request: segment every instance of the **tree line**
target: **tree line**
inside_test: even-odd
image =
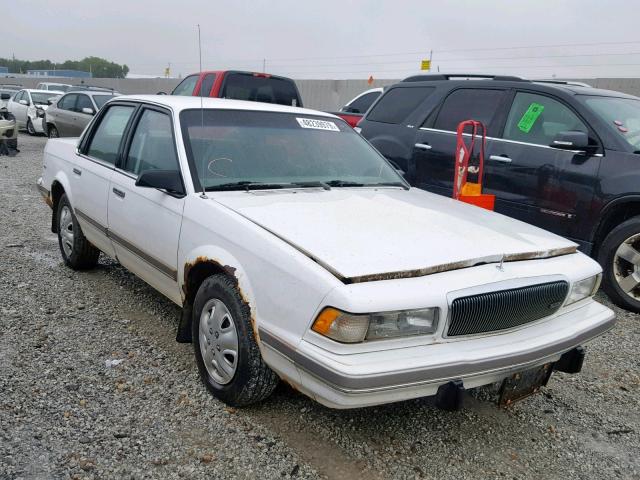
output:
[[[125,78],[129,71],[128,65],[120,65],[102,58],[92,56],[76,61],[70,60],[60,63],[53,62],[49,60],[39,60],[33,61],[10,58],[0,58],[0,66],[8,67],[10,73],[27,73],[28,70],[77,70],[91,72],[94,78]]]

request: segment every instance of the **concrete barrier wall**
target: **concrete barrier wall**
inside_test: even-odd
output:
[[[399,80],[387,79],[385,80],[376,80],[370,87],[365,80],[296,80],[297,84],[306,107],[327,111],[337,110],[358,94],[370,88],[391,85]],[[167,79],[163,78],[147,79],[103,79],[93,78],[87,80],[88,84],[112,88],[124,94],[154,94],[160,92],[170,93],[181,79]],[[576,79],[594,87],[613,90],[640,96],[640,78],[599,78],[595,79]],[[20,78],[0,78],[0,83],[19,83],[28,88],[33,88],[39,83],[45,81],[75,84],[79,83],[78,79],[43,77],[36,78],[22,77]]]

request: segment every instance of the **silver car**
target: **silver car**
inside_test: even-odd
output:
[[[117,96],[111,92],[99,91],[73,91],[67,93],[52,103],[46,113],[45,117],[46,131],[49,138],[66,137],[75,137],[79,136],[95,114],[107,101]]]

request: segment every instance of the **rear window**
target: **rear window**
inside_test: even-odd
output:
[[[493,128],[492,121],[500,106],[505,92],[501,90],[479,89],[459,89],[452,92],[445,100],[434,124],[434,128],[449,131],[456,131],[460,122],[468,120],[476,120],[482,122],[487,128],[489,135],[495,134]]]
[[[250,74],[240,73],[231,73],[226,75],[220,97],[239,100],[244,100],[278,104],[301,107],[302,103],[298,95],[297,89],[293,81],[288,79],[273,77],[267,77]]]
[[[367,116],[367,120],[379,122],[396,124],[404,121],[435,89],[434,87],[415,87],[413,88],[396,88],[388,91],[373,108]]]

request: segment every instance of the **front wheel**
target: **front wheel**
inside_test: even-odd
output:
[[[35,136],[37,132],[36,132],[31,120],[32,119],[28,119],[27,122],[27,126],[26,124],[28,134],[32,136]]]
[[[59,133],[57,129],[54,125],[49,124],[47,130],[47,134],[48,138],[59,138]]]
[[[261,401],[269,396],[278,384],[279,378],[263,361],[255,336],[255,332],[252,325],[250,308],[240,295],[233,279],[227,275],[219,274],[206,278],[198,290],[194,301],[192,323],[192,335],[196,361],[203,383],[214,396],[231,406],[244,406]]]
[[[627,220],[616,227],[606,236],[599,249],[598,260],[603,269],[603,288],[615,304],[627,310],[640,313],[640,215]]]
[[[58,203],[57,216],[58,226],[58,240],[61,253],[64,261],[66,265],[75,270],[84,270],[92,268],[97,264],[100,251],[89,242],[84,235],[79,225],[66,195],[67,194],[63,194]]]

